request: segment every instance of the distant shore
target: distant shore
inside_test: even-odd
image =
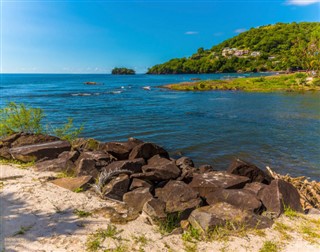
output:
[[[220,80],[205,80],[185,82],[178,83],[161,86],[162,88],[166,88],[171,90],[184,91],[198,91],[221,90],[239,91],[256,92],[263,92],[286,91],[320,91],[320,77],[309,77],[304,73],[295,73],[293,74],[285,74],[260,77],[236,78]]]

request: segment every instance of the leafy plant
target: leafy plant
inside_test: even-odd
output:
[[[33,225],[29,225],[31,226],[21,226],[20,229],[19,231],[18,229],[17,233],[16,231],[13,236],[22,235],[23,235],[33,227]]]
[[[60,138],[64,140],[66,140],[70,142],[78,137],[78,135],[82,132],[84,128],[83,125],[79,128],[75,128],[73,124],[73,120],[72,118],[68,118],[68,122],[63,125],[62,127],[54,129],[54,134]]]
[[[92,214],[91,212],[87,212],[83,210],[79,210],[77,209],[72,212],[78,216],[78,217],[83,218],[91,216]]]
[[[171,233],[175,228],[179,227],[180,221],[180,213],[168,213],[165,219],[161,220],[160,219],[157,223],[159,227],[160,233],[164,234],[169,233]]]
[[[265,241],[262,247],[259,251],[260,252],[276,252],[280,249],[278,249],[278,245],[275,243],[271,241]]]
[[[201,239],[201,235],[199,231],[200,230],[193,228],[191,225],[187,228],[189,229],[182,234],[182,238],[184,241],[193,242],[195,240],[199,241]]]
[[[50,131],[45,131],[42,122],[45,117],[42,109],[29,107],[22,103],[9,102],[6,107],[0,109],[0,137],[6,136],[12,134],[16,132],[21,132],[37,134],[44,133],[50,133]],[[79,128],[74,127],[72,118],[68,118],[68,122],[63,125],[62,127],[54,129],[54,134],[64,140],[71,141],[77,137],[83,130],[83,125]]]
[[[84,191],[84,189],[80,187],[76,188],[74,191],[75,193],[79,193]]]
[[[108,225],[107,229],[106,230],[102,229],[99,229],[95,232],[89,235],[86,243],[86,247],[87,251],[92,252],[97,251],[100,247],[101,249],[101,243],[103,243],[104,242],[106,238],[110,238],[118,240],[122,239],[116,236],[122,232],[122,230],[118,231],[116,227],[112,225]],[[120,251],[122,250],[117,250]]]
[[[43,129],[42,128],[41,121],[44,117],[43,111],[38,108],[29,108],[21,103],[19,104],[14,102],[10,102],[5,108],[0,109],[0,136],[5,136],[16,132],[37,133],[41,133]]]

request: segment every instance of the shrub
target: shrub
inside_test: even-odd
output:
[[[42,109],[36,108],[28,107],[22,103],[11,102],[5,107],[0,110],[0,137],[6,136],[12,134],[16,132],[33,133],[34,134],[45,133],[50,134],[49,130],[45,131],[41,121],[45,118],[45,116]],[[73,119],[69,118],[67,123],[60,128],[53,129],[54,134],[64,140],[71,141],[76,138],[83,131],[83,125],[79,128],[75,128],[73,124]]]
[[[11,101],[6,107],[0,110],[0,136],[4,136],[9,135],[15,132],[37,133],[41,133],[42,131],[41,121],[44,117],[43,111],[38,108],[29,108],[22,104],[18,104]]]

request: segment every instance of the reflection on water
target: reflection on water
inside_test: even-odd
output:
[[[268,165],[280,172],[296,175],[305,175],[320,179],[320,131],[320,93],[306,93],[302,94],[288,93],[251,93],[220,91],[198,92],[179,92],[156,88],[159,85],[189,80],[196,77],[205,78],[223,78],[223,73],[215,75],[182,75],[162,76],[146,75],[124,76],[98,75],[2,75],[0,106],[4,106],[7,101],[23,102],[44,109],[49,121],[54,126],[63,122],[69,117],[73,117],[77,124],[85,123],[85,136],[99,139],[103,141],[124,140],[131,136],[147,141],[153,141],[163,146],[175,155],[180,154],[187,155],[193,158],[197,165],[208,163],[219,169],[225,169],[234,157],[239,157],[253,162],[262,167]],[[103,83],[105,85],[83,85],[88,81]],[[150,90],[143,90],[147,86],[151,86]]]

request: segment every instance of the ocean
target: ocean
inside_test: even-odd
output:
[[[192,78],[215,79],[244,76],[239,74],[172,75],[148,75],[142,74],[118,76],[103,74],[1,74],[0,107],[4,107],[8,102],[13,101],[44,109],[46,116],[45,123],[50,128],[54,128],[67,121],[67,118],[72,117],[76,126],[84,125],[83,137],[90,137],[103,141],[124,141],[130,136],[146,141],[154,142],[164,147],[174,158],[182,155],[191,157],[197,166],[210,163],[215,169],[225,170],[234,158],[240,158],[252,162],[262,168],[269,166],[276,171],[283,174],[289,173],[294,176],[304,176],[319,180],[320,176],[320,92],[294,93],[283,92],[263,93],[254,93],[234,91],[180,92],[159,88],[160,85],[188,81]],[[85,85],[87,81],[99,83],[99,85]],[[149,85],[151,90],[143,89]]]

